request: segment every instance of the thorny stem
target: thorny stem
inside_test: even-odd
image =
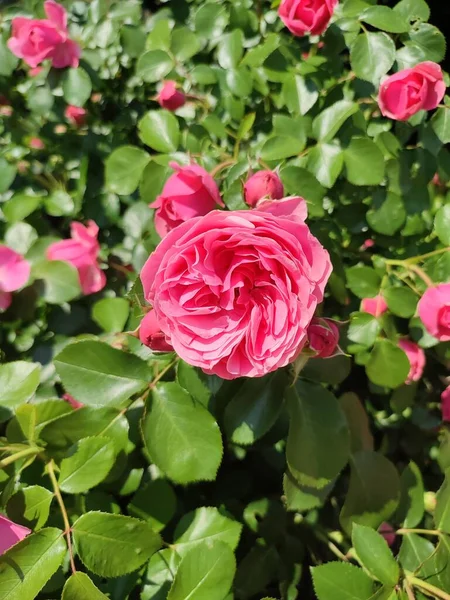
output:
[[[59,488],[54,469],[54,462],[52,459],[47,465],[47,471],[51,480],[54,491],[54,494],[57,499],[61,512],[64,524],[65,529],[64,533],[66,537],[69,551],[71,569],[73,574],[76,574],[76,569],[74,559],[71,536],[71,528],[67,513],[61,493]]]
[[[409,573],[406,573],[406,578],[409,584],[420,589],[428,595],[432,594],[436,598],[443,600],[450,600],[450,595],[431,584],[420,579]]]
[[[41,448],[33,446],[25,449],[5,458],[0,461],[0,469],[2,469],[18,460],[19,460],[28,456],[35,455],[39,454],[42,450]]]

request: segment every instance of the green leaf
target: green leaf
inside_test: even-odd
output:
[[[61,600],[107,600],[107,597],[96,587],[88,576],[82,572],[77,572],[72,574],[65,584],[62,594]]]
[[[436,528],[446,533],[450,533],[450,469],[447,469],[445,473],[445,480],[438,492],[436,498],[436,506],[434,514],[434,519]]]
[[[344,160],[347,172],[347,178],[350,183],[360,186],[373,185],[379,185],[382,181],[384,177],[384,158],[382,152],[374,142],[367,138],[352,138],[350,144],[344,151]]]
[[[435,551],[434,545],[428,540],[416,534],[407,534],[402,536],[402,542],[399,554],[399,560],[402,567],[408,571],[415,572],[423,564],[427,561]]]
[[[439,583],[442,590],[450,590],[450,538],[447,536],[442,536],[438,544],[436,552],[434,556],[434,573],[435,571]]]
[[[333,394],[325,389],[321,385],[298,381],[295,387],[289,387],[286,392],[286,398],[290,415],[290,425],[286,448],[286,457],[289,468],[294,476],[301,484],[316,488],[322,488],[333,480],[345,466],[348,460],[350,447],[350,438],[346,418]]]
[[[148,35],[146,41],[146,50],[154,50],[158,49],[163,50],[169,50],[171,41],[171,30],[172,26],[170,21],[165,18],[157,21],[153,23],[152,29]]]
[[[381,329],[381,325],[378,319],[369,313],[360,312],[352,314],[350,326],[348,330],[348,336],[349,340],[367,347],[370,347],[374,344]]]
[[[380,30],[392,33],[404,33],[410,30],[409,22],[398,12],[386,6],[373,6],[363,11],[359,18],[362,21]]]
[[[319,141],[324,142],[328,142],[333,139],[347,119],[358,111],[358,106],[356,103],[346,100],[341,100],[336,102],[331,106],[322,111],[313,121],[313,136]]]
[[[253,83],[251,73],[247,67],[243,66],[238,66],[240,67],[228,69],[226,75],[226,82],[231,92],[236,96],[240,98],[247,98],[251,94],[253,87]]]
[[[195,66],[191,73],[191,76],[194,82],[201,85],[209,85],[213,84],[217,82],[217,77],[215,71],[208,65],[200,64]]]
[[[424,513],[424,487],[421,472],[417,465],[412,460],[407,467],[403,470],[400,481],[401,489],[401,494],[400,501],[396,516],[396,520],[402,523],[404,528],[414,528],[418,526],[422,520]]]
[[[260,595],[267,587],[272,582],[277,579],[278,570],[282,567],[279,555],[277,551],[273,545],[267,545],[260,543],[256,543],[239,563],[234,585],[238,597],[243,599],[254,598],[259,591]]]
[[[347,563],[329,562],[327,564],[311,568],[314,587],[318,600],[369,600],[373,592],[373,582],[367,574],[361,569],[353,565]]]
[[[223,515],[214,507],[203,507],[195,510],[195,512],[186,514],[180,521],[177,526],[174,533],[174,546],[178,554],[183,557],[193,548],[201,545],[206,542],[221,541],[225,543],[233,550],[237,547],[242,529],[242,525],[233,519]]]
[[[53,493],[47,489],[37,485],[33,485],[16,491],[9,499],[6,506],[8,517],[16,523],[27,527],[36,531],[42,528],[45,524],[49,516],[50,506],[53,499]]]
[[[100,512],[88,512],[83,515],[74,523],[72,530],[77,552],[84,565],[92,572],[102,577],[118,577],[134,571],[144,564],[161,546],[161,538],[147,523],[131,517]]]
[[[17,170],[15,166],[8,163],[4,158],[0,157],[0,193],[6,192],[10,187],[14,181],[17,173]]]
[[[186,391],[174,382],[172,383],[160,383],[153,390],[147,406],[147,413],[142,426],[144,442],[151,459],[169,478],[178,483],[188,483],[196,481],[214,480],[221,462],[223,450],[220,430],[214,418],[200,403],[196,403]]]
[[[283,482],[283,488],[287,511],[305,512],[320,507],[324,504],[334,485],[334,481],[321,489],[317,489],[299,484],[289,471],[284,475]]]
[[[379,293],[381,284],[381,279],[377,272],[372,268],[364,266],[355,266],[346,270],[347,284],[350,290],[358,297],[362,299],[368,297],[374,297]]]
[[[208,407],[209,401],[212,393],[202,380],[200,375],[196,369],[180,359],[177,366],[177,383],[183,388],[192,396],[195,401],[200,402],[203,406]]]
[[[372,434],[370,430],[369,419],[366,411],[358,396],[352,392],[348,392],[339,397],[339,402],[346,416],[350,431],[351,437],[351,452],[354,453],[360,450],[373,450],[374,443]]]
[[[180,139],[180,133],[178,121],[176,117],[170,112],[164,110],[148,111],[138,124],[140,138],[144,143],[158,152],[168,153],[177,151]]]
[[[394,63],[396,50],[395,45],[391,38],[386,33],[378,33],[366,32],[359,35],[351,46],[350,53],[351,66],[357,77],[364,80],[369,81],[377,85],[382,77],[388,72]]]
[[[222,39],[218,47],[217,59],[220,66],[225,70],[232,69],[238,66],[239,62],[243,56],[244,48],[243,49],[244,39],[243,32],[239,29],[235,29],[230,33],[226,34]]]
[[[387,235],[393,235],[401,228],[405,221],[406,217],[406,211],[401,197],[393,192],[386,192],[375,193],[373,200],[373,207],[367,213],[367,221],[369,225],[375,232]]]
[[[434,132],[439,139],[444,145],[450,143],[450,107],[446,106],[444,107],[438,108],[436,112],[431,120],[431,126]]]
[[[307,114],[317,101],[319,97],[319,91],[314,81],[310,79],[305,78],[300,75],[294,75],[283,83],[283,94],[285,103],[290,113],[303,115]]]
[[[106,185],[109,190],[120,195],[125,195],[132,194],[137,188],[144,170],[150,159],[149,154],[143,150],[134,146],[121,146],[113,151],[111,155],[106,158],[105,165],[105,175]]]
[[[179,27],[172,32],[171,50],[174,56],[180,61],[185,61],[197,54],[201,48],[201,44],[195,33],[186,27]]]
[[[398,387],[405,382],[410,369],[410,365],[409,360],[404,351],[392,342],[386,339],[381,339],[376,342],[366,365],[366,372],[371,382],[382,387],[387,387],[393,389]]]
[[[381,454],[370,451],[361,451],[354,454],[350,460],[351,470],[350,483],[346,498],[340,514],[341,524],[345,531],[350,534],[354,523],[362,524],[377,529],[382,522],[389,519],[396,509],[399,501],[400,491],[400,482],[398,474],[393,464]]]
[[[327,188],[333,187],[343,168],[344,164],[344,153],[338,142],[327,144],[321,143],[311,149],[308,156],[308,168],[313,173],[320,184]]]
[[[297,155],[305,148],[305,140],[285,135],[275,135],[268,138],[263,145],[260,152],[261,159],[267,161],[275,161]]]
[[[74,214],[73,213],[75,206],[73,198],[68,193],[63,190],[54,190],[50,195],[45,198],[44,203],[45,209],[48,214],[52,216],[62,216]]]
[[[154,554],[150,560],[143,580],[143,584],[141,594],[141,600],[166,600],[168,592],[181,559],[175,552],[170,549],[164,549]]]
[[[166,481],[162,479],[157,479],[140,488],[129,503],[127,509],[131,516],[137,517],[146,521],[152,526],[153,530],[159,532],[168,524],[175,515],[177,504],[177,498],[171,485]]]
[[[154,201],[161,192],[165,182],[173,171],[170,167],[158,164],[158,163],[152,160],[146,166],[143,173],[140,184],[140,195],[143,201],[148,204]]]
[[[225,430],[232,443],[243,445],[250,445],[267,433],[275,423],[283,406],[282,398],[282,391],[286,385],[284,373],[273,373],[261,378],[246,380],[242,386],[228,404],[225,410],[224,417]]]
[[[129,302],[123,298],[118,297],[114,298],[103,298],[95,303],[92,309],[92,318],[105,332],[110,333],[122,332],[128,319],[129,311]]]
[[[54,97],[51,90],[48,85],[37,87],[31,87],[27,94],[27,106],[34,114],[41,116],[47,116],[53,108],[54,102]]]
[[[61,461],[59,479],[59,486],[61,490],[67,493],[76,494],[86,491],[96,486],[105,479],[114,464],[115,456],[114,445],[107,437],[87,437],[78,441],[75,446],[70,449],[68,456]]]
[[[136,67],[136,75],[145,82],[150,83],[159,82],[173,69],[174,65],[173,61],[169,54],[159,49],[154,50],[149,50],[143,53],[138,59]]]
[[[32,273],[36,279],[42,280],[42,296],[44,300],[50,304],[61,304],[72,300],[81,295],[81,290],[78,273],[75,267],[68,262],[44,260],[33,266]]]
[[[439,63],[444,59],[446,51],[446,41],[444,35],[440,32],[438,28],[427,23],[421,23],[410,32],[409,35],[412,43],[422,51],[423,55],[423,60],[427,61],[431,61]]]
[[[68,392],[81,403],[95,406],[118,405],[134,394],[143,390],[151,374],[146,363],[135,356],[113,348],[101,342],[90,340],[84,340],[67,345],[57,356],[54,362],[56,370]]]
[[[121,29],[120,33],[123,50],[129,57],[136,58],[141,55],[145,48],[146,44],[146,35],[142,28],[131,25],[124,24]]]
[[[309,171],[303,168],[294,166],[289,166],[281,170],[280,176],[286,191],[290,195],[298,195],[302,197],[307,201],[308,207],[308,215],[315,217],[320,217],[324,215],[322,200],[325,195],[326,190]]]
[[[421,20],[422,21],[427,21],[430,17],[430,8],[425,0],[402,0],[397,4],[396,4],[393,10],[401,15],[406,19],[413,21]]]
[[[6,40],[0,36],[0,76],[9,77],[13,72],[19,63],[19,59],[10,51],[6,44]]]
[[[82,107],[90,97],[92,90],[91,80],[87,72],[81,67],[71,68],[66,71],[63,76],[62,86],[64,99],[68,104]]]
[[[410,318],[415,314],[419,298],[410,288],[402,287],[391,287],[383,290],[383,296],[387,304],[390,311],[397,316],[405,318]]]
[[[27,537],[0,556],[0,600],[22,600],[36,598],[43,587],[61,565],[66,553],[66,546],[63,536],[63,532],[55,528],[46,528]]]
[[[194,25],[197,33],[207,40],[211,40],[220,36],[228,23],[229,16],[225,6],[219,4],[209,3],[201,6],[195,14],[194,19]]]
[[[2,210],[8,223],[15,223],[23,220],[38,208],[42,201],[42,196],[35,196],[22,193],[16,193],[13,197],[2,205]]]
[[[39,364],[22,361],[16,361],[0,365],[0,409],[2,413],[4,409],[12,410],[25,403],[33,396],[39,384],[41,368]]]
[[[352,542],[357,554],[359,560],[370,575],[385,585],[394,587],[398,582],[400,575],[400,569],[392,554],[386,541],[377,531],[368,527],[354,523],[352,531]]]
[[[435,217],[434,226],[435,232],[438,237],[442,243],[446,245],[450,245],[450,204],[446,204],[439,209]]]

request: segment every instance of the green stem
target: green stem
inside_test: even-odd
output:
[[[440,536],[441,532],[438,530],[434,530],[407,528],[401,528],[396,531],[397,536],[398,535],[403,535],[412,534],[410,533],[418,534],[434,536]]]
[[[28,456],[35,455],[39,454],[42,450],[41,448],[37,447],[29,447],[17,453],[7,457],[0,461],[0,469],[2,469],[18,460],[19,460]]]
[[[386,264],[400,266],[405,266],[413,264],[444,253],[450,251],[450,245],[449,247],[443,248],[411,258],[401,260],[393,259],[385,259],[384,261]]]
[[[450,595],[431,584],[425,582],[409,573],[406,573],[406,577],[408,582],[413,586],[418,588],[426,593],[431,594],[436,598],[443,600],[450,600]]]

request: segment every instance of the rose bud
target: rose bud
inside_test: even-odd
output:
[[[8,550],[31,533],[31,530],[23,526],[16,524],[0,514],[0,555],[4,554]]]
[[[66,107],[64,114],[66,119],[73,125],[79,127],[83,126],[86,122],[87,112],[84,108],[71,105]]]
[[[163,83],[163,86],[158,95],[157,100],[161,107],[171,111],[175,111],[184,105],[186,101],[186,97],[184,93],[176,88],[176,81],[167,81]]]
[[[245,202],[251,207],[255,207],[258,202],[263,199],[281,199],[284,194],[284,187],[278,175],[274,171],[268,170],[263,170],[257,172],[250,177],[249,178],[244,185],[244,194]]]
[[[307,330],[307,333],[309,348],[315,352],[315,358],[329,358],[335,355],[338,348],[340,334],[338,327],[332,319],[314,317],[311,322]]]
[[[142,343],[154,351],[161,352],[173,352],[173,348],[170,343],[167,342],[165,334],[161,330],[158,323],[155,312],[152,308],[144,317],[141,322],[139,329],[139,338]]]

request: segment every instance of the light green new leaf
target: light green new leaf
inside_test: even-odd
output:
[[[355,185],[361,186],[378,185],[382,182],[384,175],[384,158],[382,152],[374,142],[367,138],[353,138],[348,146],[344,151],[344,160],[346,168],[348,181]]]
[[[59,483],[61,490],[67,493],[77,494],[88,490],[96,486],[105,479],[114,464],[115,456],[114,446],[111,440],[105,437],[86,437],[78,442],[74,447],[70,449],[68,457],[63,459],[60,466]]]
[[[426,22],[430,17],[430,8],[425,0],[400,0],[395,6],[393,10],[401,15],[406,19],[411,21],[415,21],[419,20]]]
[[[177,119],[171,112],[163,110],[148,111],[138,123],[140,139],[146,144],[158,152],[167,153],[173,152],[177,150],[179,144],[180,136],[179,124]]]
[[[40,365],[36,363],[32,363],[24,361],[16,361],[0,365],[0,410],[5,409],[11,410],[27,402],[34,394],[39,384],[40,378]]]
[[[235,29],[230,33],[226,34],[222,39],[218,47],[217,59],[220,66],[226,70],[236,68],[243,55],[244,49],[244,39],[243,32],[239,29]]]
[[[136,67],[136,75],[145,82],[152,83],[161,81],[171,71],[174,66],[173,60],[167,53],[159,49],[154,50],[149,50],[143,53],[138,59]]]
[[[49,516],[50,506],[53,499],[53,493],[47,489],[37,485],[33,485],[16,491],[9,499],[6,506],[6,510],[9,518],[15,522],[36,531],[42,528],[45,524]]]
[[[122,332],[128,319],[129,311],[129,302],[123,298],[117,297],[115,298],[104,298],[98,301],[93,305],[92,312],[92,318],[105,332],[110,333]]]
[[[314,587],[318,600],[369,600],[372,596],[374,584],[368,575],[361,569],[353,565],[346,563],[330,562],[328,563],[311,569]]]
[[[352,542],[357,554],[358,558],[366,570],[376,579],[385,585],[394,587],[398,582],[400,575],[400,569],[392,554],[386,541],[381,534],[371,528],[354,523],[352,533]]]
[[[91,95],[92,87],[91,80],[87,72],[81,67],[73,68],[67,70],[64,75],[62,85],[64,99],[68,104],[82,107],[87,101]]]
[[[76,572],[67,580],[63,590],[61,600],[107,600],[107,597],[95,586],[90,578],[84,572]]]
[[[143,150],[134,146],[129,145],[117,148],[107,158],[105,162],[105,180],[107,188],[112,192],[122,195],[132,194],[137,188],[144,170],[151,158],[149,154]]]
[[[319,141],[324,142],[328,142],[332,140],[347,119],[358,111],[358,106],[356,103],[346,100],[341,100],[336,102],[331,106],[322,111],[313,121],[313,136]]]
[[[352,69],[358,78],[371,82],[377,85],[382,77],[388,72],[394,63],[396,50],[393,40],[385,33],[380,33],[366,32],[358,36],[352,45],[350,51],[350,58]]]
[[[381,339],[376,342],[366,365],[366,371],[367,375],[372,382],[377,385],[393,389],[397,388],[405,382],[410,369],[410,365],[409,360],[404,351],[388,339]]]

